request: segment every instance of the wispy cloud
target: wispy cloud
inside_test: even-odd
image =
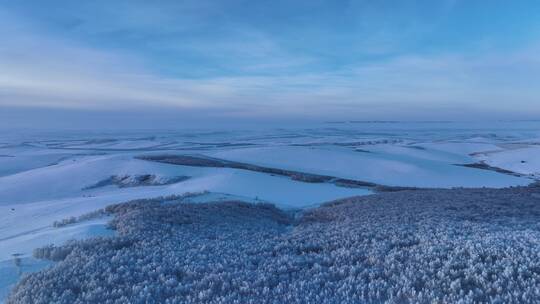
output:
[[[207,18],[218,17],[222,8],[200,2],[199,6],[190,5],[174,9],[195,12],[186,22],[176,22],[170,8],[126,5],[121,18],[107,9],[99,14],[111,16],[101,23],[95,20],[86,20],[79,13],[71,16],[72,23],[62,25],[77,33],[100,36],[109,33],[128,32],[134,34],[164,35],[147,41],[150,49],[154,48],[170,56],[172,65],[176,58],[212,61],[212,65],[196,62],[184,67],[207,69],[204,73],[168,73],[152,64],[154,60],[128,49],[113,47],[98,47],[39,29],[34,22],[26,22],[7,13],[0,16],[0,32],[4,40],[0,48],[0,106],[50,107],[117,111],[159,107],[213,112],[226,117],[307,117],[334,118],[407,116],[428,118],[441,113],[458,119],[463,111],[471,115],[485,114],[540,115],[540,77],[539,46],[532,44],[512,50],[487,47],[467,52],[452,50],[432,52],[409,50],[400,43],[388,43],[397,33],[389,30],[390,26],[380,22],[379,34],[369,36],[366,41],[352,42],[351,54],[364,46],[373,48],[356,57],[352,56],[342,62],[337,58],[328,58],[327,54],[332,48],[311,52],[296,49],[295,44],[271,31],[235,22],[227,22],[220,31],[223,37],[208,32],[209,38],[188,39],[173,33],[184,32],[191,33],[207,26]],[[422,30],[435,30],[432,22],[431,26],[418,25]],[[417,33],[417,25],[411,25],[406,30]],[[157,25],[153,20],[157,15],[163,21]],[[452,10],[455,3],[443,9]],[[322,28],[312,31],[320,35]],[[376,18],[377,14],[368,15],[370,19]],[[366,61],[365,56],[375,56]]]

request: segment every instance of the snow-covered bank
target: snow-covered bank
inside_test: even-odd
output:
[[[438,189],[395,192],[353,198],[335,202],[308,211],[297,220],[271,206],[235,202],[192,204],[187,203],[135,202],[117,205],[109,209],[116,216],[113,224],[118,230],[119,236],[70,243],[66,247],[44,249],[42,256],[51,254],[64,259],[52,268],[32,274],[21,281],[11,294],[7,303],[49,302],[131,302],[148,301],[195,303],[371,303],[420,303],[437,301],[447,303],[531,303],[540,301],[540,258],[540,188],[521,187],[504,189]]]

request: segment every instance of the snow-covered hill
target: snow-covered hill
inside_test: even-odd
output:
[[[505,187],[530,184],[540,175],[540,124],[531,123],[490,126],[447,124],[436,127],[432,124],[394,124],[336,124],[311,126],[306,128],[227,132],[216,130],[164,131],[142,131],[125,133],[73,132],[7,133],[0,136],[0,249],[0,298],[17,278],[19,266],[25,271],[35,269],[39,263],[29,258],[32,249],[50,243],[61,244],[70,238],[79,238],[108,233],[104,226],[106,219],[96,219],[62,227],[52,227],[53,222],[91,212],[108,205],[129,200],[197,192],[208,192],[191,200],[199,202],[231,198],[256,202],[269,202],[286,209],[312,207],[327,201],[372,193],[369,187],[347,188],[342,184],[317,182],[240,168],[187,166],[147,161],[136,157],[159,154],[180,155],[196,155],[240,162],[246,164],[393,186],[434,187]],[[461,166],[480,162],[495,168],[510,170],[512,174]],[[17,259],[22,260],[22,267],[14,264]]]

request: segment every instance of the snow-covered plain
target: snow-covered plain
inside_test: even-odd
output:
[[[16,257],[22,261],[22,269],[35,269],[36,261],[30,258],[32,249],[52,243],[59,245],[71,238],[82,238],[103,234],[106,218],[59,228],[52,227],[52,222],[94,211],[108,205],[134,199],[183,194],[187,192],[210,192],[191,200],[199,202],[230,198],[252,202],[270,202],[284,209],[314,207],[324,202],[347,197],[372,193],[370,188],[347,188],[328,183],[310,183],[270,174],[239,169],[183,166],[146,161],[135,158],[143,155],[182,154],[199,155],[269,167],[357,180],[393,186],[436,187],[501,187],[527,185],[540,177],[540,122],[499,123],[486,125],[459,123],[344,123],[308,125],[300,128],[242,131],[190,130],[186,131],[76,132],[46,132],[12,131],[0,134],[0,271],[5,279],[0,281],[0,299],[17,279],[18,269],[14,262]],[[123,187],[102,182],[118,176],[132,180],[144,175],[153,175],[158,182],[183,177],[179,183],[133,187]],[[479,163],[516,172],[514,175],[456,165]]]
[[[528,145],[529,144],[521,145],[517,145],[512,145],[506,146],[506,149],[499,151],[490,151],[483,153],[479,153],[476,157],[489,165],[505,169],[528,176],[536,179],[540,178],[540,144]]]
[[[211,156],[224,159],[306,172],[311,173],[316,173],[392,186],[434,187],[502,187],[529,184],[529,180],[485,170],[479,170],[455,165],[475,162],[472,158],[465,155],[452,154],[445,151],[433,150],[419,150],[411,147],[381,146],[377,145],[364,152],[357,152],[346,148],[321,146],[313,147],[268,147],[239,149],[215,152]]]

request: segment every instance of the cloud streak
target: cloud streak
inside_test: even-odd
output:
[[[200,115],[206,111],[226,117],[287,117],[331,119],[408,117],[419,118],[452,119],[484,113],[486,117],[512,115],[516,117],[540,115],[540,73],[539,46],[533,43],[511,50],[489,47],[473,51],[419,52],[405,51],[389,56],[398,46],[384,44],[388,38],[373,37],[372,49],[356,59],[348,58],[345,63],[327,65],[327,55],[299,51],[274,34],[255,27],[228,24],[221,39],[211,35],[210,39],[190,40],[184,44],[173,39],[148,40],[152,47],[178,54],[182,58],[187,54],[215,61],[214,67],[199,63],[202,73],[167,73],[153,65],[151,60],[129,50],[114,48],[98,48],[38,29],[34,25],[6,12],[0,15],[0,31],[4,40],[0,52],[0,107],[40,107],[119,111],[125,109],[142,111],[146,108],[158,108],[195,111]],[[125,30],[131,33],[156,31],[166,36],[172,32],[196,32],[195,28],[205,27],[204,19],[219,14],[219,9],[213,6],[205,16],[194,15],[191,28],[185,22],[163,31],[146,16],[133,23],[125,18],[98,26],[73,16],[74,23],[70,26],[90,36]],[[148,13],[167,16],[163,24],[176,24],[166,12],[153,9]],[[142,13],[141,6],[125,14],[132,16]],[[363,56],[382,53],[387,54],[366,60]],[[182,9],[200,11],[200,7],[188,7]],[[456,3],[444,9],[452,10]],[[197,68],[196,62],[188,68]]]

